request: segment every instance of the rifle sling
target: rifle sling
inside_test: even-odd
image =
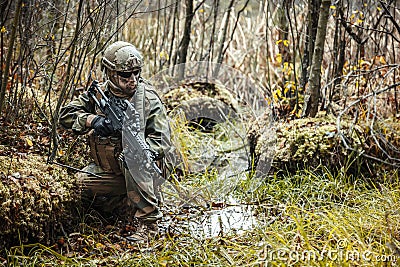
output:
[[[145,88],[143,84],[139,84],[139,85],[137,88],[137,90],[134,96],[134,104],[135,108],[140,115],[140,129],[141,129],[139,134],[142,139],[145,140],[144,132],[145,126]]]

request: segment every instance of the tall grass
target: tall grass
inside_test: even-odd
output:
[[[191,266],[195,265],[218,266],[287,266],[291,265],[302,266],[386,266],[395,265],[399,256],[400,236],[399,228],[400,224],[400,187],[397,182],[399,173],[386,174],[381,183],[375,185],[366,179],[344,176],[340,174],[333,176],[326,168],[318,172],[300,171],[294,175],[272,176],[251,197],[243,192],[241,201],[245,204],[245,199],[253,199],[248,203],[258,223],[251,229],[240,233],[228,229],[214,237],[194,237],[182,219],[178,219],[180,212],[170,210],[171,219],[169,228],[179,227],[179,233],[174,234],[170,231],[147,244],[128,244],[124,242],[111,243],[112,236],[101,235],[92,228],[86,228],[80,233],[86,244],[84,250],[77,252],[67,260],[58,251],[39,246],[25,254],[14,249],[12,259],[15,265],[35,266],[39,263],[49,266],[62,265],[93,266],[98,264],[120,266]]]

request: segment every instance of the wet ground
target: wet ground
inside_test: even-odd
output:
[[[168,234],[181,236],[182,235],[189,236],[198,240],[221,236],[229,236],[242,234],[247,230],[251,230],[263,224],[263,221],[257,216],[256,205],[245,205],[241,204],[231,205],[225,205],[222,203],[213,203],[211,207],[205,209],[201,207],[187,207],[171,210],[169,214],[167,213],[159,225],[163,232]]]

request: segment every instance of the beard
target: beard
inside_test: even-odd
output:
[[[137,87],[137,83],[135,81],[134,83],[130,82],[128,83],[120,83],[119,89],[120,88],[122,92],[122,93],[128,97],[132,97],[135,92]]]
[[[137,84],[127,84],[129,85],[123,84],[116,84],[110,80],[108,81],[109,89],[113,95],[114,95],[121,98],[128,98],[128,99],[132,97],[136,91],[137,87]]]

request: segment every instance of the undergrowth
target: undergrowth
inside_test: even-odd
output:
[[[39,265],[54,266],[58,265],[93,266],[191,266],[199,265],[216,266],[287,266],[292,265],[305,266],[385,266],[396,265],[399,257],[400,235],[399,229],[400,223],[400,187],[398,183],[398,172],[385,173],[376,183],[363,177],[353,177],[342,174],[333,175],[330,171],[321,167],[317,172],[304,170],[292,175],[288,174],[269,177],[256,191],[248,192],[244,182],[235,192],[241,203],[250,206],[257,223],[252,229],[239,233],[226,231],[217,236],[200,238],[194,236],[182,226],[178,235],[168,231],[159,238],[147,244],[131,244],[124,242],[112,242],[113,237],[106,232],[100,233],[98,229],[89,225],[80,228],[80,232],[73,235],[79,235],[81,244],[80,250],[72,251],[77,241],[72,235],[66,237],[64,246],[47,247],[40,245],[18,246],[9,250],[7,262],[12,265],[35,266]],[[175,214],[169,214],[176,219]]]

